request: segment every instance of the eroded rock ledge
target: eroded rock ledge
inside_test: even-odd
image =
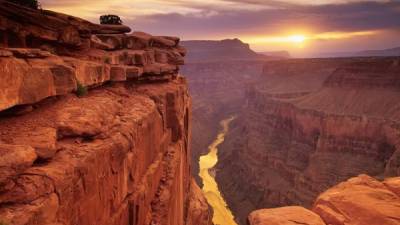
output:
[[[185,79],[179,75],[179,65],[183,64],[185,49],[179,46],[179,39],[175,37],[157,37],[141,32],[128,33],[130,28],[123,26],[108,26],[98,25],[70,16],[48,11],[37,11],[18,6],[4,1],[0,1],[0,120],[0,221],[9,225],[91,225],[188,224],[211,224],[211,215],[207,203],[190,175],[190,132],[191,104]],[[89,89],[88,94],[78,97],[82,89]]]
[[[360,175],[360,176],[352,178],[329,189],[320,195],[316,200],[311,210],[296,206],[258,210],[251,213],[248,219],[250,225],[294,225],[298,224],[311,225],[359,225],[363,224],[374,225],[400,225],[400,177],[390,178],[386,179],[382,182],[366,175]]]

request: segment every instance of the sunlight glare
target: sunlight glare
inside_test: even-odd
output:
[[[299,43],[303,43],[306,39],[307,38],[303,35],[291,35],[293,36],[289,36],[288,39],[290,42]]]

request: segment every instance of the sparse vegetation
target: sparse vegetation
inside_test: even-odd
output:
[[[87,87],[83,85],[78,81],[77,83],[77,87],[76,94],[79,98],[80,97],[87,95],[88,91]]]
[[[19,5],[27,7],[34,9],[39,9],[40,7],[40,2],[37,0],[9,0],[7,1],[12,2]],[[2,225],[1,223],[0,225]]]
[[[102,24],[117,25],[121,25],[123,23],[119,16],[115,15],[103,15],[101,16],[100,17],[100,23]]]

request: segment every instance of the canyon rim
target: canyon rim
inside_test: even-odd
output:
[[[333,0],[325,2],[280,0],[276,1],[218,0],[210,1],[169,0],[104,1],[0,0],[0,225],[297,225],[400,225],[400,63],[399,40],[400,2],[375,0],[367,1]]]

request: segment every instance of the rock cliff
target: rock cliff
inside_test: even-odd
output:
[[[0,222],[10,225],[62,225],[97,225],[123,224],[136,225],[149,224],[192,225],[211,224],[211,214],[205,199],[191,176],[190,151],[191,131],[191,102],[185,78],[179,75],[179,65],[183,64],[185,49],[179,45],[179,38],[174,37],[154,36],[141,32],[126,33],[131,29],[124,26],[98,25],[70,16],[44,10],[39,11],[26,8],[4,1],[0,1],[0,91]]]
[[[363,224],[376,225],[396,225],[400,224],[400,177],[386,179],[382,182],[366,175],[360,175],[360,176],[352,178],[329,189],[320,195],[314,203],[312,211],[301,207],[286,207],[271,209],[264,209],[255,211],[251,213],[248,219],[250,225],[293,225],[297,224],[316,225],[359,225]]]
[[[315,198],[321,193],[330,187],[358,174],[367,174],[376,178],[381,178],[400,175],[400,115],[399,106],[400,58],[388,58],[311,59],[294,59],[270,62],[264,66],[263,79],[247,91],[247,103],[238,117],[233,123],[225,141],[221,146],[217,177],[221,189],[235,215],[244,223],[248,214],[255,209],[294,205],[311,207]]]

